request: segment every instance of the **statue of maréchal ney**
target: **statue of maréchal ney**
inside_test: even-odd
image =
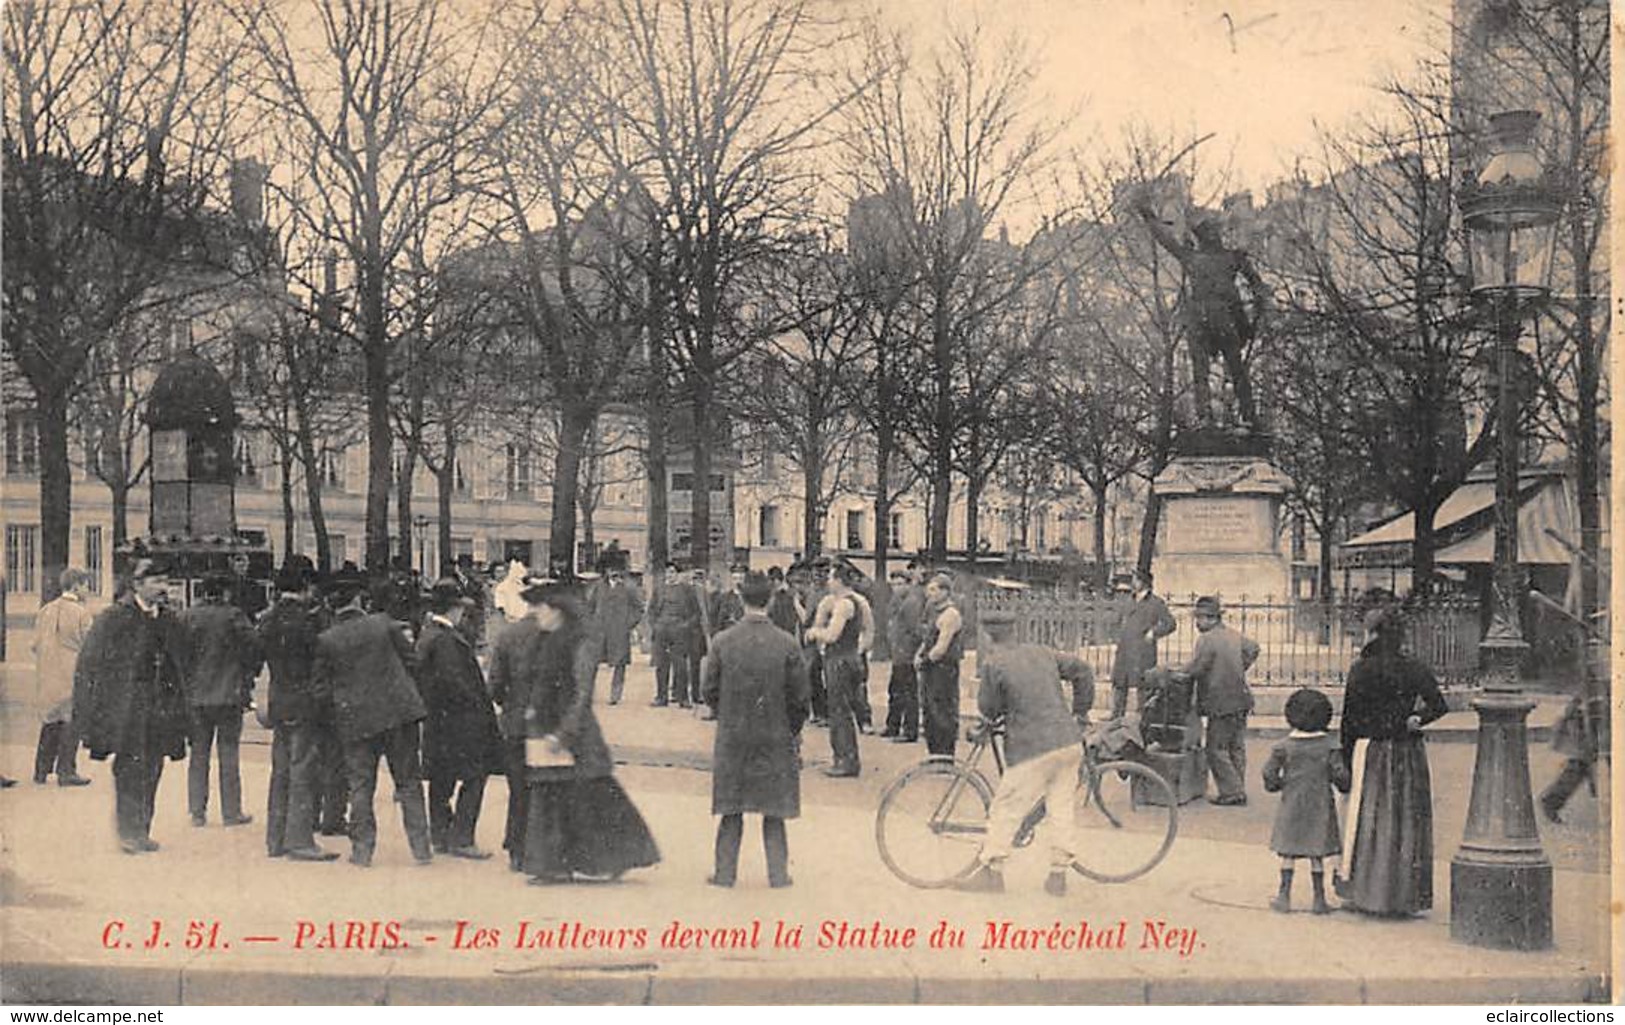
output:
[[[1221,357],[1234,392],[1240,420],[1249,428],[1258,427],[1258,417],[1242,352],[1253,337],[1269,301],[1268,291],[1244,250],[1225,248],[1219,222],[1211,217],[1198,218],[1193,225],[1194,245],[1181,240],[1163,223],[1143,196],[1134,206],[1158,243],[1180,262],[1184,274],[1183,319],[1187,330],[1197,417],[1204,426],[1215,421],[1208,377],[1213,357]],[[1237,283],[1238,276],[1247,283],[1256,302],[1250,315]]]

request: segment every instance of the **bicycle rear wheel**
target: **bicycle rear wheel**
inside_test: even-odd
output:
[[[1117,761],[1098,764],[1091,775],[1088,763],[1084,764],[1074,802],[1077,830],[1073,868],[1085,876],[1100,882],[1124,882],[1146,874],[1165,857],[1177,834],[1178,807],[1173,789],[1161,775],[1146,766],[1134,762]]]
[[[921,763],[893,781],[882,794],[876,817],[875,833],[878,850],[885,865],[903,881],[921,888],[944,888],[968,876],[976,866],[981,841],[985,837],[992,791],[982,775],[946,759]]]

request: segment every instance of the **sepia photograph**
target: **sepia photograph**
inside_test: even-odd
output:
[[[1550,1008],[1615,1002],[1622,933],[1612,811],[1611,50],[1608,0],[4,0],[0,522],[0,1004],[68,1007],[562,1005],[1476,1005]]]

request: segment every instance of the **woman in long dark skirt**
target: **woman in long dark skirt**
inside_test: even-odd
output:
[[[643,818],[614,778],[611,756],[590,705],[597,654],[585,636],[579,604],[568,585],[548,582],[527,587],[524,597],[535,606],[534,615],[540,630],[533,639],[529,698],[525,710],[527,745],[526,789],[528,805],[524,836],[523,867],[532,884],[543,885],[575,880],[604,881],[616,879],[628,870],[656,864],[661,857]]]
[[[1396,610],[1375,613],[1367,625],[1373,635],[1352,667],[1346,686],[1341,726],[1342,746],[1354,779],[1343,868],[1337,887],[1345,907],[1377,915],[1406,916],[1431,909],[1433,889],[1432,814],[1430,776],[1422,728],[1448,711],[1432,671],[1403,651],[1405,625]]]

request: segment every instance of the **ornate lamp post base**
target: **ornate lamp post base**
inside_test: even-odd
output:
[[[1552,866],[1541,845],[1530,784],[1526,718],[1535,705],[1516,688],[1516,665],[1526,647],[1521,640],[1495,637],[1493,631],[1482,646],[1490,663],[1491,680],[1473,706],[1480,719],[1471,797],[1463,842],[1451,863],[1451,935],[1454,940],[1472,945],[1517,950],[1540,950],[1552,946]]]

